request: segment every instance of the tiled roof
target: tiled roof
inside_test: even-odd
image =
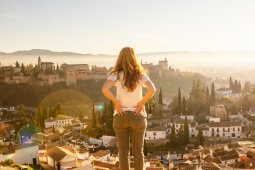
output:
[[[205,156],[204,161],[209,162],[214,162],[215,158],[214,158],[210,155],[206,156],[206,158]]]
[[[95,166],[93,167],[98,167],[112,169],[115,167],[119,167],[118,166],[115,162],[115,164],[107,162],[103,162],[98,160],[95,160],[91,163]]]
[[[56,147],[53,147],[46,152],[46,155],[50,157],[55,161],[59,162],[60,161],[66,156],[68,155],[76,158],[77,156],[71,152],[67,149],[60,147],[54,146]]]
[[[227,145],[229,149],[230,148],[236,148],[243,147],[237,143],[231,143]]]
[[[158,126],[158,127],[151,128],[147,128],[146,131],[166,131],[167,128],[166,128],[162,126]]]
[[[99,158],[103,157],[107,155],[110,155],[110,153],[106,151],[102,150],[100,150],[96,152],[91,156],[94,156],[95,158]]]
[[[180,118],[178,118],[173,122],[176,124],[184,124],[185,122],[185,120]],[[191,124],[192,121],[191,120],[187,120],[189,125],[190,124]]]
[[[229,155],[224,155],[219,157],[221,161],[225,161],[233,159],[235,159],[239,158],[239,155],[237,154],[227,154]]]
[[[224,156],[222,155],[227,155],[229,153],[226,151],[217,151],[219,152],[214,152],[213,155],[213,157]]]
[[[209,162],[202,165],[203,170],[204,169],[209,168],[207,169],[214,170],[222,170],[222,168],[217,164],[213,162]]]
[[[226,127],[237,126],[241,126],[241,123],[239,122],[209,122],[209,127]]]

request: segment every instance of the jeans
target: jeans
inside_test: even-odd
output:
[[[114,116],[113,121],[113,127],[115,131],[117,137],[119,148],[119,159],[120,169],[123,170],[128,170],[130,169],[129,160],[130,138],[130,134],[131,134],[132,140],[132,150],[134,157],[134,162],[135,170],[143,170],[145,169],[144,158],[143,148],[144,144],[144,140],[145,132],[147,125],[147,120],[144,116],[140,115],[134,115],[134,112],[130,111],[125,111],[122,116],[116,115]]]

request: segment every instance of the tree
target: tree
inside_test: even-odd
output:
[[[93,102],[92,115],[92,123],[91,127],[94,128],[96,127],[96,119],[95,106]]]
[[[173,123],[171,128],[170,139],[169,137],[170,142],[169,140],[170,146],[171,147],[173,148],[176,147],[176,143],[177,143],[176,139],[175,128],[175,124]]]
[[[79,118],[81,121],[84,117],[84,113],[82,109],[80,109],[79,112]]]
[[[59,71],[59,67],[57,62],[57,71]]]
[[[57,103],[54,109],[54,116],[57,117],[60,115],[66,115],[66,113],[64,109],[60,103]]]
[[[233,90],[233,86],[232,77],[230,77],[229,84],[229,89]]]
[[[188,123],[187,116],[185,117],[184,128],[184,145],[187,145],[189,142],[189,127]]]
[[[181,115],[182,110],[182,106],[181,93],[180,87],[179,86],[178,93],[178,114]]]
[[[196,146],[200,146],[201,144],[201,147],[204,143],[205,138],[204,137],[202,131],[202,130],[200,127],[199,130],[198,134],[196,138]]]
[[[22,63],[21,67],[21,71],[24,75],[25,71],[25,68],[23,63]]]
[[[184,144],[184,129],[182,128],[184,128],[182,124],[181,127],[180,126],[179,131],[177,135],[178,140],[178,144],[179,146],[183,146]]]
[[[146,157],[148,153],[146,140],[144,140],[144,150],[143,148],[144,152],[144,154]]]
[[[187,111],[186,108],[187,110],[186,105],[186,101],[185,97],[183,97],[182,106],[182,111],[183,115],[187,115]]]
[[[20,66],[20,65],[18,61],[16,61],[15,65],[18,69]]]
[[[215,91],[214,82],[212,82],[211,91],[211,95],[210,102],[211,100],[211,105],[214,105],[215,103]]]
[[[39,106],[36,113],[36,119],[37,125],[41,128],[45,127],[44,126],[43,115],[42,108]]]
[[[163,103],[162,94],[162,89],[160,87],[159,98],[159,103],[162,107]]]
[[[209,93],[209,89],[207,85],[206,92],[206,101],[209,102],[209,101],[210,97],[209,99],[210,94]]]
[[[251,93],[251,86],[249,81],[245,82],[243,89],[243,92],[246,93]]]

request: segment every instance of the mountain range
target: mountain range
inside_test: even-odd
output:
[[[86,54],[70,52],[56,52],[44,49],[32,49],[30,50],[17,51],[10,53],[0,52],[0,56],[11,55],[11,56],[18,55],[27,55],[46,56],[50,55],[67,56],[90,56],[103,56],[107,57],[117,56],[115,55],[100,54],[96,55],[88,53]],[[205,56],[212,55],[216,55],[214,56],[221,55],[226,55],[224,56],[233,55],[250,55],[255,56],[255,51],[201,51],[197,52],[187,51],[171,51],[167,52],[160,52],[144,53],[136,54],[138,55],[145,56],[150,55],[177,54],[188,55],[186,54],[199,56],[202,55],[207,55]]]

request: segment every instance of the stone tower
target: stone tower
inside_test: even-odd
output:
[[[41,59],[39,55],[38,60],[38,66],[40,70],[41,68]]]

